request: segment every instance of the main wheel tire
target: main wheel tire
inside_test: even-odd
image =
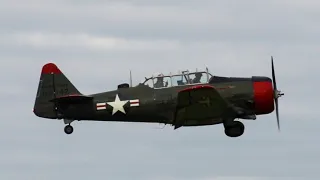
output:
[[[225,134],[230,137],[238,137],[242,135],[243,135],[245,128],[244,124],[238,121],[234,121],[233,125],[229,126],[225,128]]]
[[[66,127],[65,125],[64,132],[67,134],[71,134],[73,131],[73,127],[71,125],[67,125]]]

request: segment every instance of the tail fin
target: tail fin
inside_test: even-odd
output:
[[[56,102],[50,100],[63,96],[74,95],[82,95],[68,79],[54,63],[48,63],[43,66],[40,77],[40,81],[38,87],[36,98],[34,106],[34,114],[40,117],[49,118],[54,119],[59,118],[59,114],[57,108]]]

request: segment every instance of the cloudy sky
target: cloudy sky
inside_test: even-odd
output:
[[[0,37],[1,85],[0,158],[0,180],[42,180],[71,179],[83,180],[92,179],[104,179],[123,180],[127,179],[150,180],[221,180],[238,179],[249,180],[282,179],[319,179],[320,173],[320,146],[318,142],[320,122],[317,116],[319,97],[317,93],[319,87],[317,78],[319,66],[319,32],[320,2],[308,0],[301,1],[281,0],[256,1],[252,0],[232,1],[200,0],[196,1],[168,0],[151,1],[143,0],[94,0],[90,1],[68,0],[43,1],[0,0]],[[274,55],[278,86],[286,94],[280,101],[281,133],[277,131],[275,113],[259,117],[257,121],[245,121],[246,131],[242,137],[234,139],[225,136],[222,125],[204,127],[184,128],[175,131],[169,126],[163,128],[157,124],[145,124],[98,122],[73,122],[75,132],[69,136],[63,133],[64,122],[38,118],[32,112],[33,105],[42,65],[48,62],[55,62],[65,74],[82,93],[87,94],[114,89],[119,83],[128,82],[130,69],[133,73],[134,83],[142,81],[144,77],[160,72],[167,73],[188,69],[192,70],[208,68],[212,74],[224,76],[238,76],[249,77],[253,75],[271,76],[270,56]]]

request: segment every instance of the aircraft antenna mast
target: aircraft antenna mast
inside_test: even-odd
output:
[[[130,87],[132,87],[132,74],[130,69]]]
[[[209,83],[209,71],[207,66],[206,68],[207,80]]]

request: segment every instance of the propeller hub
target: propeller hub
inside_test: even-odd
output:
[[[284,93],[283,93],[279,90],[275,90],[275,99],[277,99],[284,95]]]

